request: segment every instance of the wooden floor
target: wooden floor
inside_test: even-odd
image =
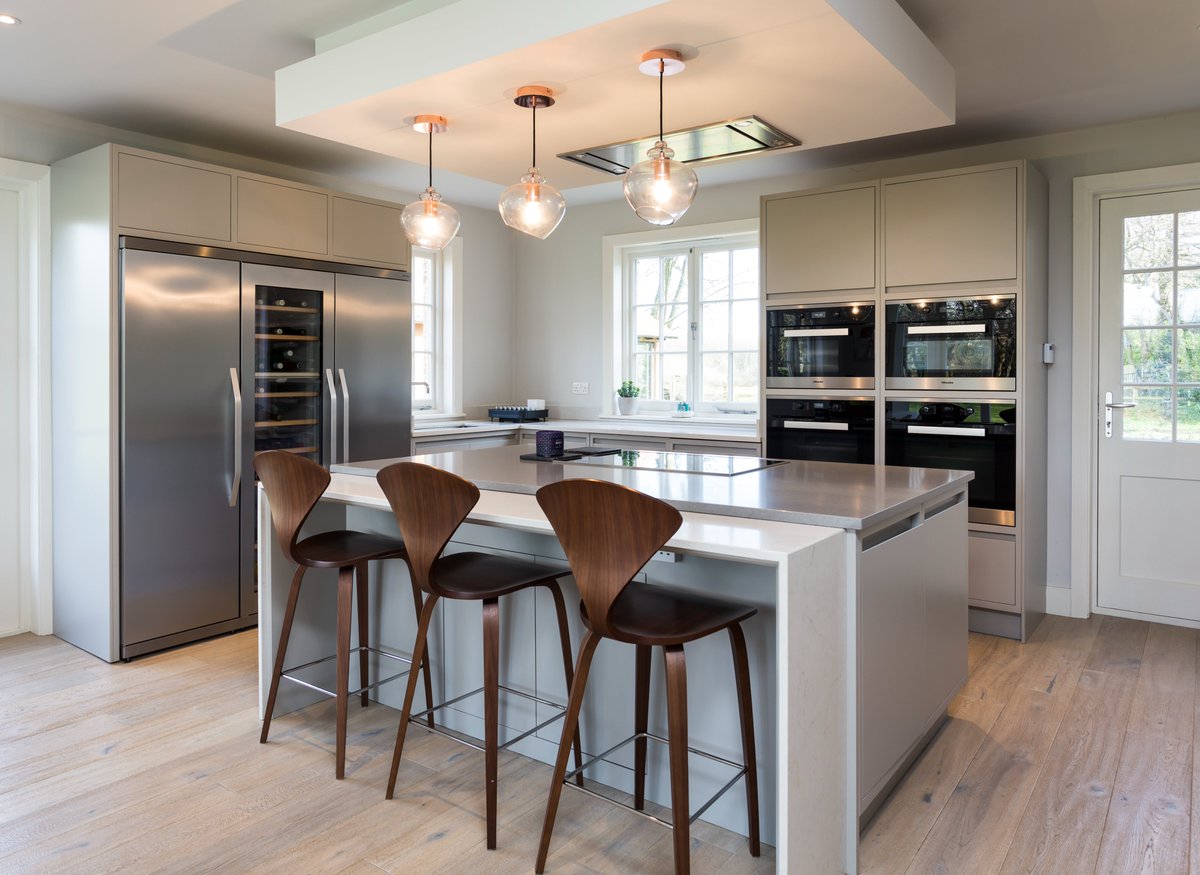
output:
[[[518,756],[501,756],[500,850],[483,849],[482,755],[428,732],[411,731],[395,801],[382,799],[397,713],[387,708],[352,709],[346,781],[332,779],[333,719],[327,704],[276,720],[269,745],[257,745],[255,633],[250,631],[111,667],[53,638],[25,635],[0,640],[0,872],[266,872],[530,873],[550,768]],[[862,871],[872,873],[1200,873],[1200,821],[1193,826],[1193,793],[1200,790],[1197,745],[1197,631],[1097,616],[1085,621],[1048,617],[1029,644],[972,635],[970,678],[948,722],[862,835]],[[555,873],[670,872],[672,847],[666,829],[569,789],[564,795],[548,869]],[[695,872],[749,873],[773,871],[773,858],[750,859],[741,837],[697,823],[692,853]]]
[[[0,873],[208,872],[365,873],[469,873],[479,875],[532,872],[551,768],[517,755],[500,755],[499,849],[484,849],[483,754],[415,727],[409,733],[394,800],[383,799],[399,713],[383,706],[350,710],[346,780],[333,780],[333,712],[326,703],[274,720],[269,744],[258,745],[256,632],[229,636],[117,665],[108,665],[56,639],[25,635],[0,639]],[[562,796],[548,873],[668,873],[673,870],[670,831],[610,804],[567,789]],[[744,838],[699,822],[693,828],[693,872],[732,875],[775,871],[771,848],[759,860],[749,856]]]
[[[1200,803],[1200,761],[1194,755],[1197,742],[1197,631],[1095,615],[1087,621],[1047,617],[1027,645],[973,634],[970,644],[971,670],[967,686],[951,707],[951,718],[862,835],[863,873],[1172,873],[1200,873]]]

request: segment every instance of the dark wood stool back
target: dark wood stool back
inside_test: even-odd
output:
[[[455,532],[479,500],[480,492],[474,484],[449,472],[416,462],[398,462],[378,472],[377,479],[391,506],[407,550],[408,562],[414,580],[422,590],[440,596],[446,595],[431,572],[434,564]]]
[[[627,487],[603,481],[572,479],[550,484],[538,490],[536,498],[551,524],[567,556],[585,607],[587,624],[599,635],[620,640],[623,636],[611,627],[610,619],[613,603],[647,561],[675,534],[682,522],[680,512],[664,502]]]
[[[294,551],[300,529],[330,483],[330,474],[318,464],[294,454],[276,450],[260,452],[254,456],[255,470],[269,497],[272,522],[283,553],[289,561],[297,562]]]

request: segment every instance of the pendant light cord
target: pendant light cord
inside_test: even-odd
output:
[[[663,131],[664,127],[663,120],[663,82],[665,70],[665,60],[660,58],[659,63],[660,70],[659,83],[659,113],[660,133],[659,142],[664,140]]]
[[[538,100],[535,95],[532,105],[532,144],[531,167],[535,169],[537,165],[536,158],[536,111],[538,107]]]
[[[433,123],[430,123],[428,127],[428,174],[429,178],[428,187],[432,190],[432,155]]]

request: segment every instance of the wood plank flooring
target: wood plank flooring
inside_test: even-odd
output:
[[[1145,873],[1200,873],[1200,805],[1193,806],[1194,791],[1200,793],[1200,762],[1196,761],[1198,634],[1193,630],[1096,615],[1085,621],[1048,616],[1027,645],[973,634],[970,647],[971,669],[967,685],[951,708],[951,718],[862,834],[862,873]]]
[[[119,665],[107,665],[56,639],[24,635],[0,640],[0,872],[193,872],[499,873],[531,871],[550,768],[511,754],[501,758],[499,850],[484,849],[481,754],[429,733],[411,730],[394,801],[382,799],[397,715],[388,708],[351,709],[346,781],[333,781],[333,707],[326,703],[275,720],[269,745],[257,745],[255,633],[249,631]],[[862,834],[861,871],[868,873],[1200,873],[1200,758],[1199,635],[1194,631],[1096,615],[1088,620],[1048,617],[1028,644],[972,635],[970,678],[941,731]],[[671,872],[670,832],[598,800],[564,792],[548,871],[594,873]],[[773,854],[751,859],[740,836],[699,823],[693,831],[693,872],[729,874],[773,872]]]

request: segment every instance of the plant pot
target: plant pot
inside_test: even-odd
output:
[[[631,415],[637,412],[640,398],[635,397],[629,397],[617,396],[617,402],[618,410],[621,415]]]

